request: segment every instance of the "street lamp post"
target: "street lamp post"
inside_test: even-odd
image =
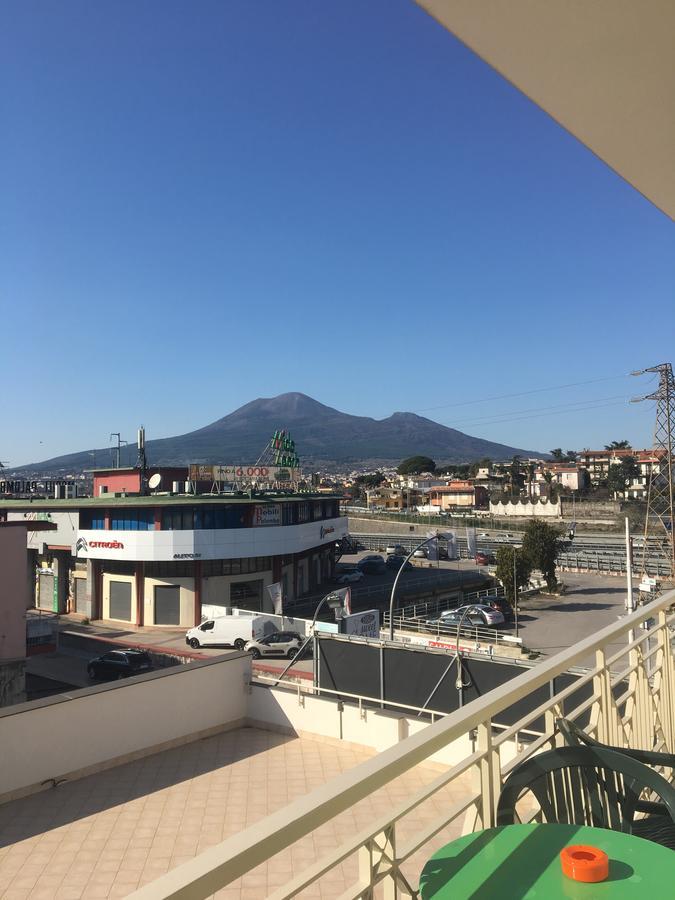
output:
[[[514,590],[514,606],[515,628],[515,637],[518,638],[518,595],[517,572],[516,544],[512,545],[513,553],[513,568]]]
[[[424,540],[419,544],[413,548],[400,566],[392,586],[389,610],[389,640],[394,641],[394,629],[393,614],[396,588],[400,577],[404,570],[406,565],[412,557],[416,551],[432,541],[445,537],[444,533],[438,532]]]
[[[343,606],[343,598],[336,592],[332,592],[324,596],[316,608],[314,614],[308,633],[303,643],[295,656],[290,660],[273,685],[276,686],[295,663],[296,659],[301,658],[303,652],[306,647],[314,635],[314,627],[317,620],[318,614],[325,602],[332,608],[339,608]]]

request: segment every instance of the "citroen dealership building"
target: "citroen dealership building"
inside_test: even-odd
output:
[[[261,494],[135,494],[124,491],[87,498],[56,500],[0,499],[0,519],[46,519],[57,525],[53,532],[28,531],[29,577],[34,583],[35,606],[60,612],[73,611],[92,618],[141,626],[193,626],[201,621],[203,607],[235,607],[272,612],[267,586],[280,581],[286,603],[315,590],[334,576],[335,542],[347,534],[347,519],[339,515],[339,497],[307,493]]]

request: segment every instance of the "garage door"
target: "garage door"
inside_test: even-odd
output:
[[[87,578],[75,578],[74,581],[75,605],[76,612],[85,615],[89,614],[87,603]]]
[[[156,586],[154,589],[154,606],[155,614],[154,623],[160,625],[180,625],[180,586]]]
[[[39,608],[44,609],[53,610],[54,606],[54,574],[39,574],[38,593],[38,604]]]
[[[132,586],[130,582],[110,581],[109,586],[109,618],[126,621],[131,621],[131,596]]]

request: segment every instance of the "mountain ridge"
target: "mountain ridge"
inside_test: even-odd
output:
[[[408,456],[421,454],[430,456],[440,463],[470,462],[485,457],[495,459],[544,454],[474,437],[440,424],[415,413],[398,411],[381,420],[341,412],[299,392],[291,392],[268,398],[258,398],[196,430],[171,437],[146,441],[147,460],[153,465],[183,465],[189,463],[251,463],[257,460],[275,430],[285,428],[292,433],[302,463],[338,464],[349,463],[395,463]],[[76,452],[21,466],[17,470],[34,470],[83,469],[92,467],[92,456],[110,453],[110,447]],[[137,452],[136,444],[123,448],[122,464],[134,464]]]

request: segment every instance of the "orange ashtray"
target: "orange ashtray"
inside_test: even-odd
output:
[[[609,862],[607,854],[598,848],[586,845],[573,845],[565,848],[560,852],[560,857],[563,874],[569,878],[579,882],[594,883],[606,880],[609,874]]]

